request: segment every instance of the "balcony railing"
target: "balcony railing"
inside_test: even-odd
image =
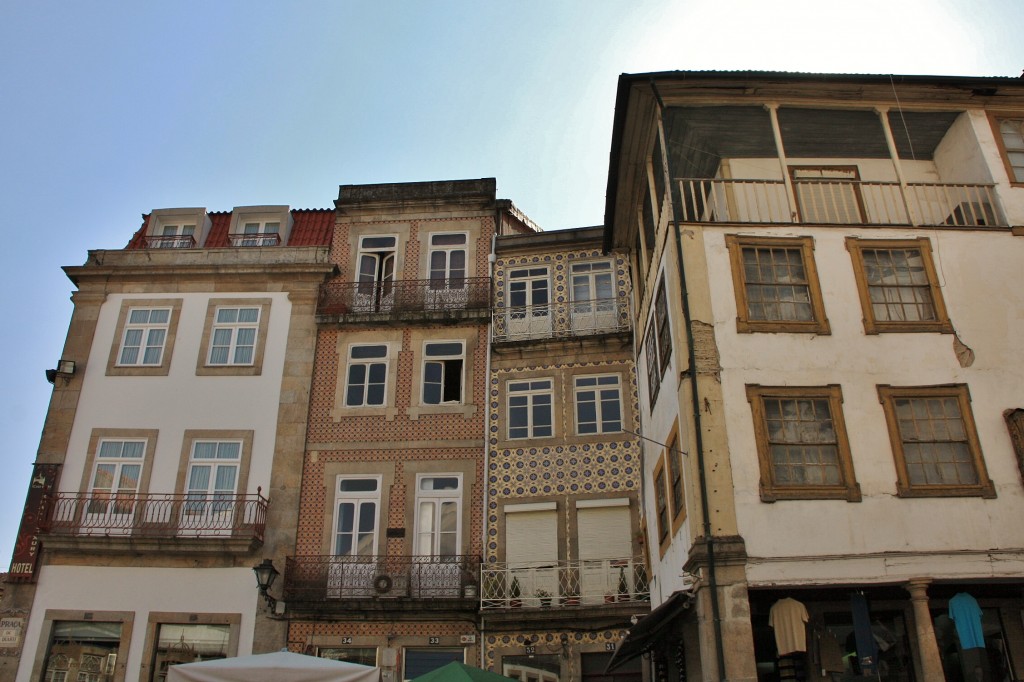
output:
[[[240,247],[254,247],[277,246],[282,242],[279,233],[273,232],[267,233],[237,233],[228,235],[231,246]]]
[[[335,600],[374,599],[450,599],[471,597],[476,601],[480,558],[467,555],[444,557],[414,556],[325,556],[316,555],[286,557],[284,599],[290,602],[321,602]]]
[[[785,182],[779,180],[695,179],[677,179],[682,222],[781,223],[800,223],[826,225],[849,224],[975,227],[1006,226],[1006,221],[999,209],[992,184],[973,184],[908,183],[905,188],[896,182],[872,182],[845,180],[815,180],[799,179],[793,181],[793,206]]]
[[[93,536],[135,538],[239,538],[263,541],[268,500],[261,495],[143,494],[110,494],[94,493],[56,493],[48,499],[49,512],[41,528],[44,534],[85,537]]]
[[[490,278],[462,278],[388,281],[384,282],[329,282],[321,286],[317,311],[321,315],[366,315],[373,318],[412,313],[457,313],[463,311],[488,309],[490,304]]]
[[[564,562],[513,564],[487,564],[481,570],[481,605],[483,609],[529,607],[542,608],[548,606],[582,606],[628,602],[649,601],[650,596],[647,570],[641,558],[621,558]]]
[[[196,242],[193,235],[162,235],[160,236],[146,236],[146,244],[147,248],[156,249],[188,249],[196,247]]]
[[[536,339],[573,337],[630,331],[629,301],[626,297],[560,302],[543,305],[499,307],[492,312],[493,336],[495,342]]]

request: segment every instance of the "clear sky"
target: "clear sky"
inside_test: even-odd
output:
[[[194,206],[223,211],[239,205],[286,204],[296,208],[331,208],[340,184],[497,177],[498,190],[546,230],[601,224],[616,81],[619,73],[671,70],[777,70],[821,72],[1018,76],[1024,68],[1024,0],[617,0],[278,1],[178,0],[171,2],[0,0],[0,203],[4,208],[3,229],[0,352],[5,469],[0,477],[0,572],[7,568],[50,393],[43,372],[59,359],[70,317],[72,285],[59,266],[83,264],[88,249],[122,248],[141,223],[141,214],[156,208]]]

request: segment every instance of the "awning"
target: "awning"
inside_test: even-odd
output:
[[[611,672],[629,661],[642,655],[658,641],[665,630],[673,624],[674,620],[690,607],[695,598],[691,592],[677,591],[649,614],[634,625],[613,655],[605,671]]]

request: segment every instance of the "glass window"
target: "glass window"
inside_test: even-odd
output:
[[[665,477],[664,460],[659,462],[654,475],[654,495],[655,507],[659,545],[665,544],[669,537],[669,528],[667,493]]]
[[[162,364],[163,352],[171,316],[171,308],[133,308],[129,309],[117,362],[117,366],[158,366]]]
[[[464,361],[464,343],[460,341],[452,342],[429,342],[424,345],[423,390],[423,404],[461,403],[462,399],[463,367]]]
[[[186,502],[184,508],[184,526],[221,527],[231,528],[242,447],[241,441],[194,441],[187,478]]]
[[[405,648],[404,653],[403,680],[410,680],[435,670],[453,661],[464,662],[464,650],[460,648],[440,648],[434,647],[429,649]]]
[[[443,557],[452,557],[460,554],[461,488],[461,477],[457,474],[421,476],[418,480],[416,508],[417,510],[415,552],[417,556]]]
[[[355,477],[346,476],[338,478],[336,496],[336,501],[334,555],[339,556],[371,556],[377,554],[377,526],[381,479],[375,476]]]
[[[577,435],[622,432],[622,401],[619,374],[590,377],[576,377],[574,381]]]
[[[967,495],[995,496],[994,486],[988,479],[975,428],[966,386],[915,388],[899,388],[881,385],[879,392],[886,415],[897,466],[899,493],[904,496]]]
[[[467,268],[466,253],[467,235],[463,233],[430,234],[429,269],[430,289],[464,288]]]
[[[260,307],[217,307],[213,324],[209,356],[209,365],[252,365],[259,327]]]
[[[88,682],[111,682],[115,679],[116,665],[119,653],[122,624],[118,622],[70,621],[56,621],[53,625],[44,671],[44,682],[65,682],[74,680]]]
[[[553,396],[552,380],[548,379],[509,382],[507,386],[508,398],[508,439],[549,437],[553,435],[552,413]]]
[[[120,517],[132,514],[141,476],[146,445],[146,440],[103,440],[99,444],[87,508],[87,522],[91,525],[97,523],[97,515],[101,516],[107,525]],[[126,527],[130,526],[130,519],[124,519]]]
[[[947,317],[931,256],[929,239],[907,240],[863,240],[849,237],[846,243],[852,259],[864,316],[865,331],[870,334],[883,332],[920,331],[952,332],[952,327]]]
[[[164,682],[167,678],[169,667],[178,664],[226,658],[229,654],[228,649],[232,626],[225,624],[158,624],[151,679],[154,682]]]
[[[999,134],[998,138],[1001,143],[1001,148],[1012,183],[1024,183],[1024,119],[1018,118],[997,118]]]
[[[357,258],[357,279],[358,285],[353,302],[354,312],[389,312],[394,304],[395,286],[394,284],[397,248],[397,236],[363,236],[360,240],[359,252]]]
[[[664,278],[662,278],[655,299],[655,311],[654,318],[657,328],[658,354],[660,371],[663,375],[670,359],[672,350],[671,339],[671,331],[669,319]]]
[[[747,390],[752,409],[762,476],[761,488],[763,500],[836,498],[859,501],[860,493],[853,476],[853,468],[841,409],[842,395],[838,386],[818,387],[789,387],[771,388],[748,385]]]
[[[388,347],[385,343],[380,345],[353,345],[349,347],[348,368],[346,379],[345,406],[377,406],[385,404],[388,362],[387,364]]]
[[[251,221],[244,223],[241,235],[234,239],[234,243],[239,246],[273,246],[279,243],[280,222],[276,221]]]
[[[317,652],[318,657],[334,660],[341,661],[374,667],[377,666],[377,651],[376,647],[318,647]]]
[[[644,351],[646,358],[646,364],[650,404],[653,409],[660,388],[661,378],[661,374],[659,367],[657,352],[657,348],[655,340],[656,334],[656,325],[652,323],[649,327],[646,336],[644,346]]]
[[[782,331],[828,334],[829,329],[825,314],[813,258],[813,242],[811,238],[752,238],[727,235],[726,240],[731,256],[737,309],[737,328],[739,332]]]
[[[682,471],[682,454],[678,448],[678,435],[674,433],[666,449],[666,457],[668,464],[668,482],[673,520],[677,525],[685,516],[685,500]]]

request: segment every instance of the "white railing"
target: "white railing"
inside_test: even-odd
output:
[[[991,184],[910,183],[903,187],[898,183],[837,180],[794,180],[792,201],[783,180],[685,179],[677,179],[681,222],[779,223],[899,225],[973,227],[1006,226]]]
[[[641,558],[629,557],[575,561],[512,563],[490,563],[481,567],[481,605],[483,609],[531,607],[538,608],[553,606],[581,606],[643,601],[650,601],[648,574]]]
[[[497,306],[492,310],[493,338],[497,342],[594,335],[627,331],[631,328],[628,299],[624,297],[614,298],[557,302],[543,305],[521,306]]]

